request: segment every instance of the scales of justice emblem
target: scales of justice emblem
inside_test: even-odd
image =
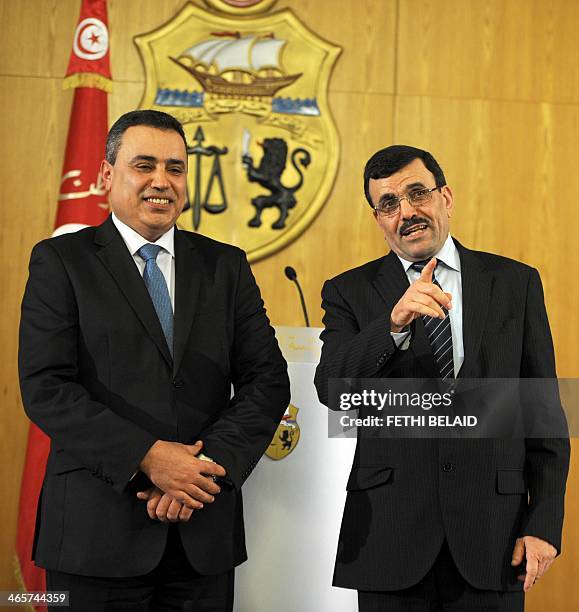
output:
[[[140,108],[153,108],[170,113],[182,122],[187,136],[189,161],[188,204],[178,222],[179,226],[243,248],[251,261],[270,255],[298,237],[314,219],[326,201],[335,178],[339,156],[339,143],[336,128],[328,106],[327,93],[331,72],[341,50],[313,33],[288,9],[270,14],[259,14],[274,3],[270,0],[248,2],[246,14],[241,4],[215,0],[206,0],[219,14],[209,12],[189,3],[170,21],[152,32],[134,37],[145,67],[146,85]]]

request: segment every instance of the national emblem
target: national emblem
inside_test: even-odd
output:
[[[297,416],[299,409],[290,403],[280,423],[268,448],[265,453],[268,457],[274,460],[279,460],[288,456],[297,446],[300,436],[300,428],[297,422]]]
[[[135,41],[142,55],[146,73],[146,87],[140,107],[168,111],[184,124],[191,158],[188,189],[189,206],[179,219],[179,226],[237,245],[246,250],[250,261],[264,257],[282,248],[301,234],[317,215],[328,196],[336,175],[339,156],[338,135],[326,101],[330,73],[341,50],[309,31],[288,8],[274,14],[238,19],[244,5],[252,14],[271,6],[270,0],[232,4],[227,15],[215,15],[189,3],[172,20],[157,30],[136,37]],[[210,0],[213,7],[225,10],[223,0]],[[256,168],[252,160],[260,155],[261,159]],[[266,188],[270,194],[260,193],[260,188]]]

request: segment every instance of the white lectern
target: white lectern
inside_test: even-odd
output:
[[[247,542],[249,560],[236,570],[235,612],[351,612],[357,610],[357,592],[331,586],[340,522],[346,494],[345,488],[355,446],[356,439],[328,439],[327,409],[319,403],[313,382],[314,372],[319,359],[321,345],[318,328],[276,327],[276,334],[284,356],[288,363],[291,386],[291,404],[298,409],[296,421],[300,431],[298,443],[288,456],[276,461],[264,456],[243,488]]]

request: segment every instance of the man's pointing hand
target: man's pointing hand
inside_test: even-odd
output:
[[[446,293],[439,287],[432,282],[433,273],[437,262],[433,257],[423,269],[418,279],[412,283],[394,307],[391,314],[391,332],[401,332],[417,318],[424,315],[436,318],[444,319],[445,317],[442,307],[450,310],[452,306],[450,293]]]

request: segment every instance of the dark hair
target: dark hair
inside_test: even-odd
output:
[[[437,188],[446,185],[446,180],[443,172],[439,165],[432,155],[427,151],[406,145],[392,145],[376,152],[367,162],[364,171],[364,192],[367,200],[372,208],[373,206],[369,191],[369,179],[376,179],[385,178],[392,175],[406,166],[416,159],[422,160],[426,168],[433,174]]]
[[[179,133],[187,148],[187,144],[183,128],[180,122],[172,116],[166,113],[154,110],[145,109],[128,112],[122,115],[113,125],[110,129],[107,136],[105,148],[105,160],[114,166],[121,143],[122,136],[127,129],[131,127],[143,125],[166,131],[173,131]]]

